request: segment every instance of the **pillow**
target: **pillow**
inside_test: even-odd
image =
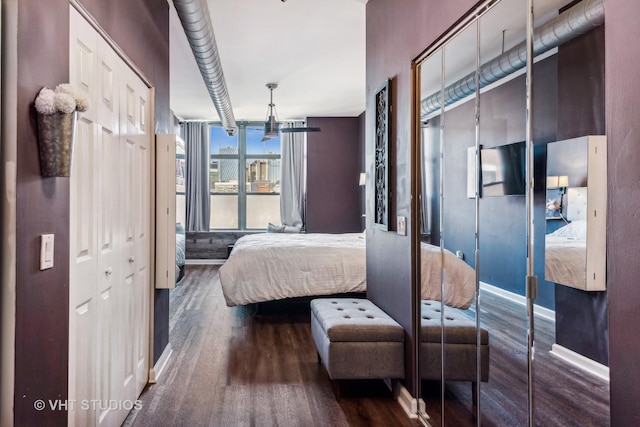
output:
[[[284,231],[282,232],[289,233],[300,233],[301,229],[301,227],[297,226],[292,226],[284,225]]]
[[[550,235],[558,237],[572,238],[577,239],[586,239],[587,227],[586,220],[576,220],[554,231]]]
[[[270,233],[284,233],[285,231],[285,227],[284,225],[278,226],[271,223],[268,223],[267,232]]]

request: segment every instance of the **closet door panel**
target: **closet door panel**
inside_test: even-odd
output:
[[[69,399],[79,402],[83,400],[93,400],[97,398],[96,370],[98,361],[96,324],[98,315],[96,294],[97,290],[96,272],[98,268],[97,215],[98,179],[93,172],[97,166],[99,145],[99,137],[95,111],[89,111],[79,115],[77,122],[76,137],[70,181],[70,278],[69,324],[70,332],[69,347]],[[94,106],[96,99],[95,73],[97,58],[97,36],[85,20],[72,10],[70,30],[70,83],[79,89],[84,91]],[[79,405],[75,405],[69,409],[69,426],[88,426],[97,424],[95,411],[84,411],[79,409]]]

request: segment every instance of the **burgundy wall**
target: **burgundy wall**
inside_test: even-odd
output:
[[[359,117],[310,117],[306,119],[309,127],[321,127],[322,132],[311,132],[307,134],[307,190],[306,221],[307,231],[317,233],[361,232],[360,189],[358,182],[360,170],[360,152]]]
[[[391,117],[391,135],[390,140],[395,159],[391,166],[392,196],[391,229],[395,231],[396,215],[410,218],[411,160],[411,61],[477,3],[473,0],[440,1],[436,0],[371,0],[367,3],[366,24],[366,84],[367,90],[366,137],[367,172],[371,178],[373,172],[374,142],[374,93],[386,79],[393,78],[391,91],[393,110]],[[413,330],[412,319],[415,308],[412,300],[410,238],[414,225],[407,221],[407,236],[400,236],[391,231],[386,232],[375,228],[372,222],[374,189],[367,185],[367,294],[370,299],[389,314],[407,330],[405,350],[407,371],[405,385],[414,396],[418,393],[413,378],[415,359],[413,349]]]
[[[67,82],[69,77],[69,0],[49,0],[45,2],[23,0],[18,2],[18,89],[17,98],[18,127],[17,202],[16,289],[15,426],[49,426],[66,425],[67,411],[35,411],[32,405],[36,399],[67,399],[69,261],[69,180],[65,178],[40,178],[33,100],[43,86],[55,87],[58,83]],[[104,28],[137,65],[156,88],[156,131],[165,132],[173,128],[169,106],[168,4],[163,0],[142,0],[133,5],[127,0],[109,1],[88,0],[83,2]],[[40,234],[55,233],[55,268],[39,271]],[[167,332],[159,338],[163,349],[168,341],[168,295],[158,294],[156,298],[156,328]]]
[[[66,411],[38,411],[33,408],[36,399],[66,399],[67,395],[69,242],[69,181],[65,178],[41,178],[36,133],[34,98],[43,86],[55,87],[58,83],[67,82],[69,77],[69,64],[68,0],[53,0],[46,3],[29,1],[18,1],[18,10],[17,161],[17,195],[16,290],[15,404],[15,426],[45,425],[66,425]],[[55,233],[54,267],[44,271],[39,271],[40,234]]]
[[[605,85],[606,121],[608,140],[608,185],[607,282],[609,310],[611,421],[611,426],[625,426],[640,425],[640,412],[637,407],[640,400],[640,364],[637,359],[640,348],[640,289],[638,285],[640,277],[640,264],[637,259],[640,252],[640,228],[637,223],[640,210],[640,92],[638,73],[640,67],[640,57],[633,41],[640,39],[640,27],[636,18],[640,15],[640,2],[621,0],[606,0],[605,57]]]

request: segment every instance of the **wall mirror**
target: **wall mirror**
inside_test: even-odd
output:
[[[570,406],[580,408],[580,396],[589,395],[596,410],[571,412],[577,426],[596,418],[606,423],[608,417],[606,383],[594,379],[598,391],[594,394],[552,349],[562,347],[563,340],[575,352],[597,361],[602,359],[603,339],[607,326],[601,322],[602,296],[587,297],[561,294],[567,288],[545,280],[545,237],[548,228],[564,220],[549,218],[549,195],[557,195],[561,177],[571,174],[547,165],[547,146],[551,153],[554,141],[603,132],[600,111],[591,104],[602,101],[602,89],[595,78],[604,48],[598,15],[603,1],[533,0],[533,16],[529,17],[526,3],[519,0],[487,1],[415,61],[417,143],[419,147],[420,215],[420,251],[415,269],[420,287],[416,310],[420,315],[418,347],[418,370],[419,397],[425,402],[423,418],[431,425],[526,425],[531,422],[541,425],[556,425]],[[589,305],[586,316],[598,331],[577,331],[575,321],[556,316],[557,311],[574,316],[575,306],[568,301],[571,297]],[[536,38],[553,39],[548,29],[573,27],[572,34],[542,47]],[[527,21],[532,18],[532,67],[527,67]],[[590,341],[585,351],[565,336],[568,331]],[[428,271],[428,250],[437,254],[441,261],[433,273]],[[537,293],[527,293],[527,274],[538,278]],[[547,187],[547,178],[558,178],[557,188]],[[465,295],[464,302],[455,301],[451,294]],[[559,382],[572,384],[569,388],[558,391]],[[568,195],[563,193],[563,209],[568,209]],[[579,187],[582,183],[572,181],[567,187]],[[577,21],[585,21],[581,29],[575,30]],[[440,286],[439,292],[431,293],[435,283]],[[528,196],[526,192],[531,182],[534,189]],[[598,54],[587,54],[589,48],[598,50]]]
[[[606,136],[585,136],[548,144],[547,150],[546,205],[545,268],[545,279],[553,283],[566,285],[577,289],[603,291],[606,287],[606,243],[604,230],[606,229]]]

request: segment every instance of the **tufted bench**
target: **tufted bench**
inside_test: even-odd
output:
[[[475,384],[477,379],[476,372],[476,323],[463,314],[462,310],[446,306],[445,310],[444,327],[445,325],[444,368],[444,379],[452,381],[472,381],[472,398],[474,405],[477,400]],[[441,305],[439,301],[422,300],[421,305],[421,334],[420,365],[421,377],[424,379],[441,380]],[[488,382],[489,372],[489,335],[487,329],[481,328],[481,360],[480,379],[484,382]]]
[[[393,396],[396,396],[397,379],[404,378],[404,329],[383,311],[367,299],[341,298],[319,298],[311,301],[311,332],[319,357],[335,387],[336,397],[339,398],[339,384],[336,380],[347,379],[391,379]]]

